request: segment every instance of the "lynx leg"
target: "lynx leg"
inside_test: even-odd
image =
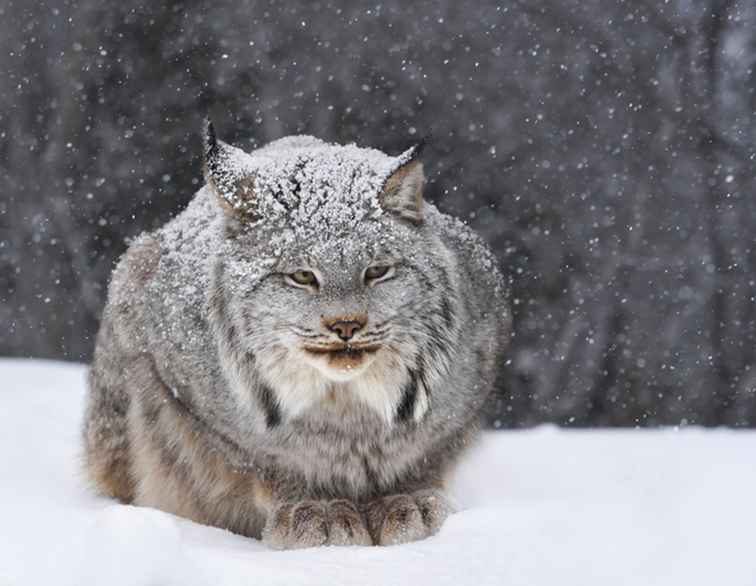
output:
[[[134,483],[130,473],[130,449],[127,428],[127,416],[129,405],[129,398],[124,388],[123,362],[119,361],[119,357],[111,322],[106,315],[98,339],[98,346],[89,375],[89,385],[88,400],[83,429],[86,473],[99,491],[127,503],[134,499]]]
[[[84,426],[85,466],[89,477],[99,491],[126,503],[131,502],[134,496],[134,483],[130,475],[130,461],[126,419],[128,403],[111,394],[110,390],[104,387],[96,375],[92,374],[90,378],[91,390]]]

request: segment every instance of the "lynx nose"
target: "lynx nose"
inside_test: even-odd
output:
[[[359,330],[362,326],[357,321],[338,321],[331,324],[329,328],[332,331],[336,332],[341,339],[346,341],[352,338],[355,332]]]
[[[355,333],[364,327],[367,322],[367,316],[363,315],[357,315],[355,316],[343,317],[332,319],[324,319],[323,324],[326,328],[335,334],[344,341],[351,340]]]

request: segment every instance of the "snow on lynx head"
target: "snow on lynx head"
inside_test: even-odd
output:
[[[205,173],[208,184],[224,210],[222,252],[213,274],[212,324],[221,342],[221,358],[237,374],[240,390],[250,376],[270,390],[269,402],[291,417],[309,408],[340,410],[353,403],[369,407],[390,423],[396,417],[420,420],[428,406],[427,390],[450,369],[450,348],[459,331],[456,260],[441,241],[440,214],[421,199],[424,176],[415,146],[395,158],[373,149],[328,144],[311,137],[287,137],[248,154],[219,140],[208,122],[205,143]],[[254,357],[255,370],[249,371],[250,356]]]

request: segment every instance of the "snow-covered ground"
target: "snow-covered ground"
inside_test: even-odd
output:
[[[756,559],[753,536],[756,529],[756,433],[691,429],[655,431],[558,431],[549,427],[532,431],[490,433],[459,469],[452,489],[462,510],[449,519],[439,535],[422,542],[389,548],[325,548],[285,552],[269,551],[258,542],[153,510],[121,505],[88,492],[79,473],[79,428],[84,396],[84,368],[41,361],[0,361],[0,586],[36,584],[178,585],[236,584],[327,585],[547,585],[756,585]]]

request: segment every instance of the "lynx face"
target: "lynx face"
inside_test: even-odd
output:
[[[287,415],[295,416],[314,406],[343,409],[355,404],[367,405],[388,421],[397,416],[409,384],[415,396],[405,416],[420,418],[427,407],[426,383],[447,368],[445,349],[455,321],[449,300],[452,263],[440,241],[423,227],[421,208],[422,167],[414,158],[413,149],[396,159],[369,149],[328,145],[315,139],[281,140],[249,155],[227,145],[210,140],[207,157],[208,179],[227,210],[226,240],[219,262],[230,317],[243,352],[251,358]]]
[[[398,251],[376,242],[366,243],[353,234],[334,239],[319,251],[303,255],[294,251],[280,259],[277,269],[260,289],[261,295],[275,295],[290,308],[282,317],[283,323],[270,323],[272,331],[280,330],[282,325],[290,323],[287,334],[279,337],[275,343],[286,348],[292,359],[305,363],[318,370],[325,378],[338,382],[346,382],[362,374],[379,360],[382,353],[397,352],[397,344],[408,335],[402,331],[402,309],[413,303],[419,295],[417,277]],[[263,304],[262,298],[257,297],[258,306]],[[382,231],[388,231],[391,226],[382,226]],[[411,234],[404,234],[407,240]]]
[[[423,332],[424,306],[433,305],[434,292],[422,286],[427,278],[418,266],[429,263],[418,254],[407,257],[395,246],[374,237],[367,242],[362,234],[341,236],[310,250],[306,243],[297,244],[277,257],[270,256],[270,269],[253,281],[245,279],[244,260],[246,246],[240,242],[235,273],[240,276],[233,285],[236,314],[242,316],[243,340],[254,355],[262,355],[272,347],[279,349],[281,360],[307,364],[334,382],[346,382],[363,374],[373,365],[401,362],[402,356],[412,358],[412,341]],[[379,233],[392,233],[411,250],[422,249],[422,238],[409,227],[393,226],[392,219],[370,226]]]

